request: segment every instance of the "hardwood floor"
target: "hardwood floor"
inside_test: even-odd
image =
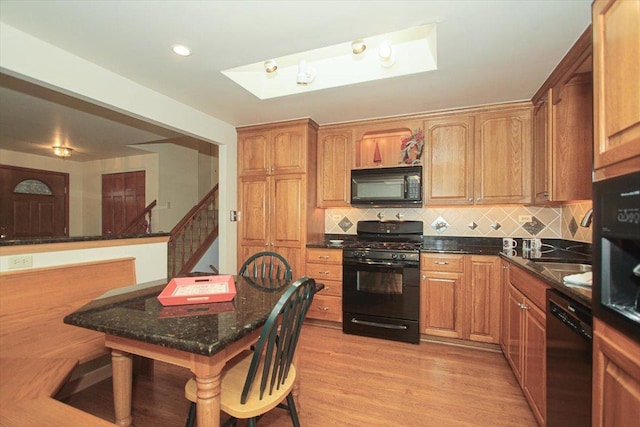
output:
[[[341,330],[306,324],[299,344],[300,374],[301,388],[299,400],[299,412],[301,424],[306,427],[349,426],[457,426],[538,426],[506,361],[500,353],[435,343],[405,344],[343,334]],[[136,427],[184,426],[189,403],[184,399],[183,388],[190,375],[188,370],[157,362],[154,379],[137,378],[134,383],[133,402],[133,416]],[[110,379],[66,399],[68,404],[113,422],[113,402]],[[286,411],[275,409],[261,419],[259,426],[288,426],[292,424]]]

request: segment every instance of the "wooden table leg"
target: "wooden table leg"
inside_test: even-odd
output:
[[[131,405],[132,395],[132,356],[128,353],[116,350],[112,350],[113,391],[114,397],[115,421],[118,426],[124,427],[128,427],[132,425]]]
[[[216,372],[212,376],[204,378],[196,376],[197,392],[197,427],[220,427],[220,398],[221,372]]]

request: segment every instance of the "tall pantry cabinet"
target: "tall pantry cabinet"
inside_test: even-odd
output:
[[[294,280],[304,275],[304,268],[306,245],[309,240],[321,240],[324,233],[324,216],[322,210],[316,207],[316,144],[318,125],[310,119],[299,120],[238,128],[238,200],[240,216],[238,221],[238,263],[239,267],[251,254],[263,251],[272,251],[282,254],[292,266]]]

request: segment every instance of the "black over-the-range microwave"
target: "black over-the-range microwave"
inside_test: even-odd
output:
[[[403,166],[399,167],[385,167],[361,169],[355,169],[351,171],[351,205],[366,207],[416,207],[422,205],[422,166]]]

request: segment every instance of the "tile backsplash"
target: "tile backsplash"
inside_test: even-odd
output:
[[[424,222],[424,234],[428,236],[489,237],[507,237],[526,238],[533,237],[555,239],[563,239],[591,243],[591,227],[586,228],[579,225],[583,217],[591,207],[591,201],[558,207],[516,206],[493,206],[416,208],[326,209],[325,214],[325,234],[356,234],[356,225],[358,221],[383,219],[390,220],[420,220]],[[531,217],[531,221],[519,221]]]

